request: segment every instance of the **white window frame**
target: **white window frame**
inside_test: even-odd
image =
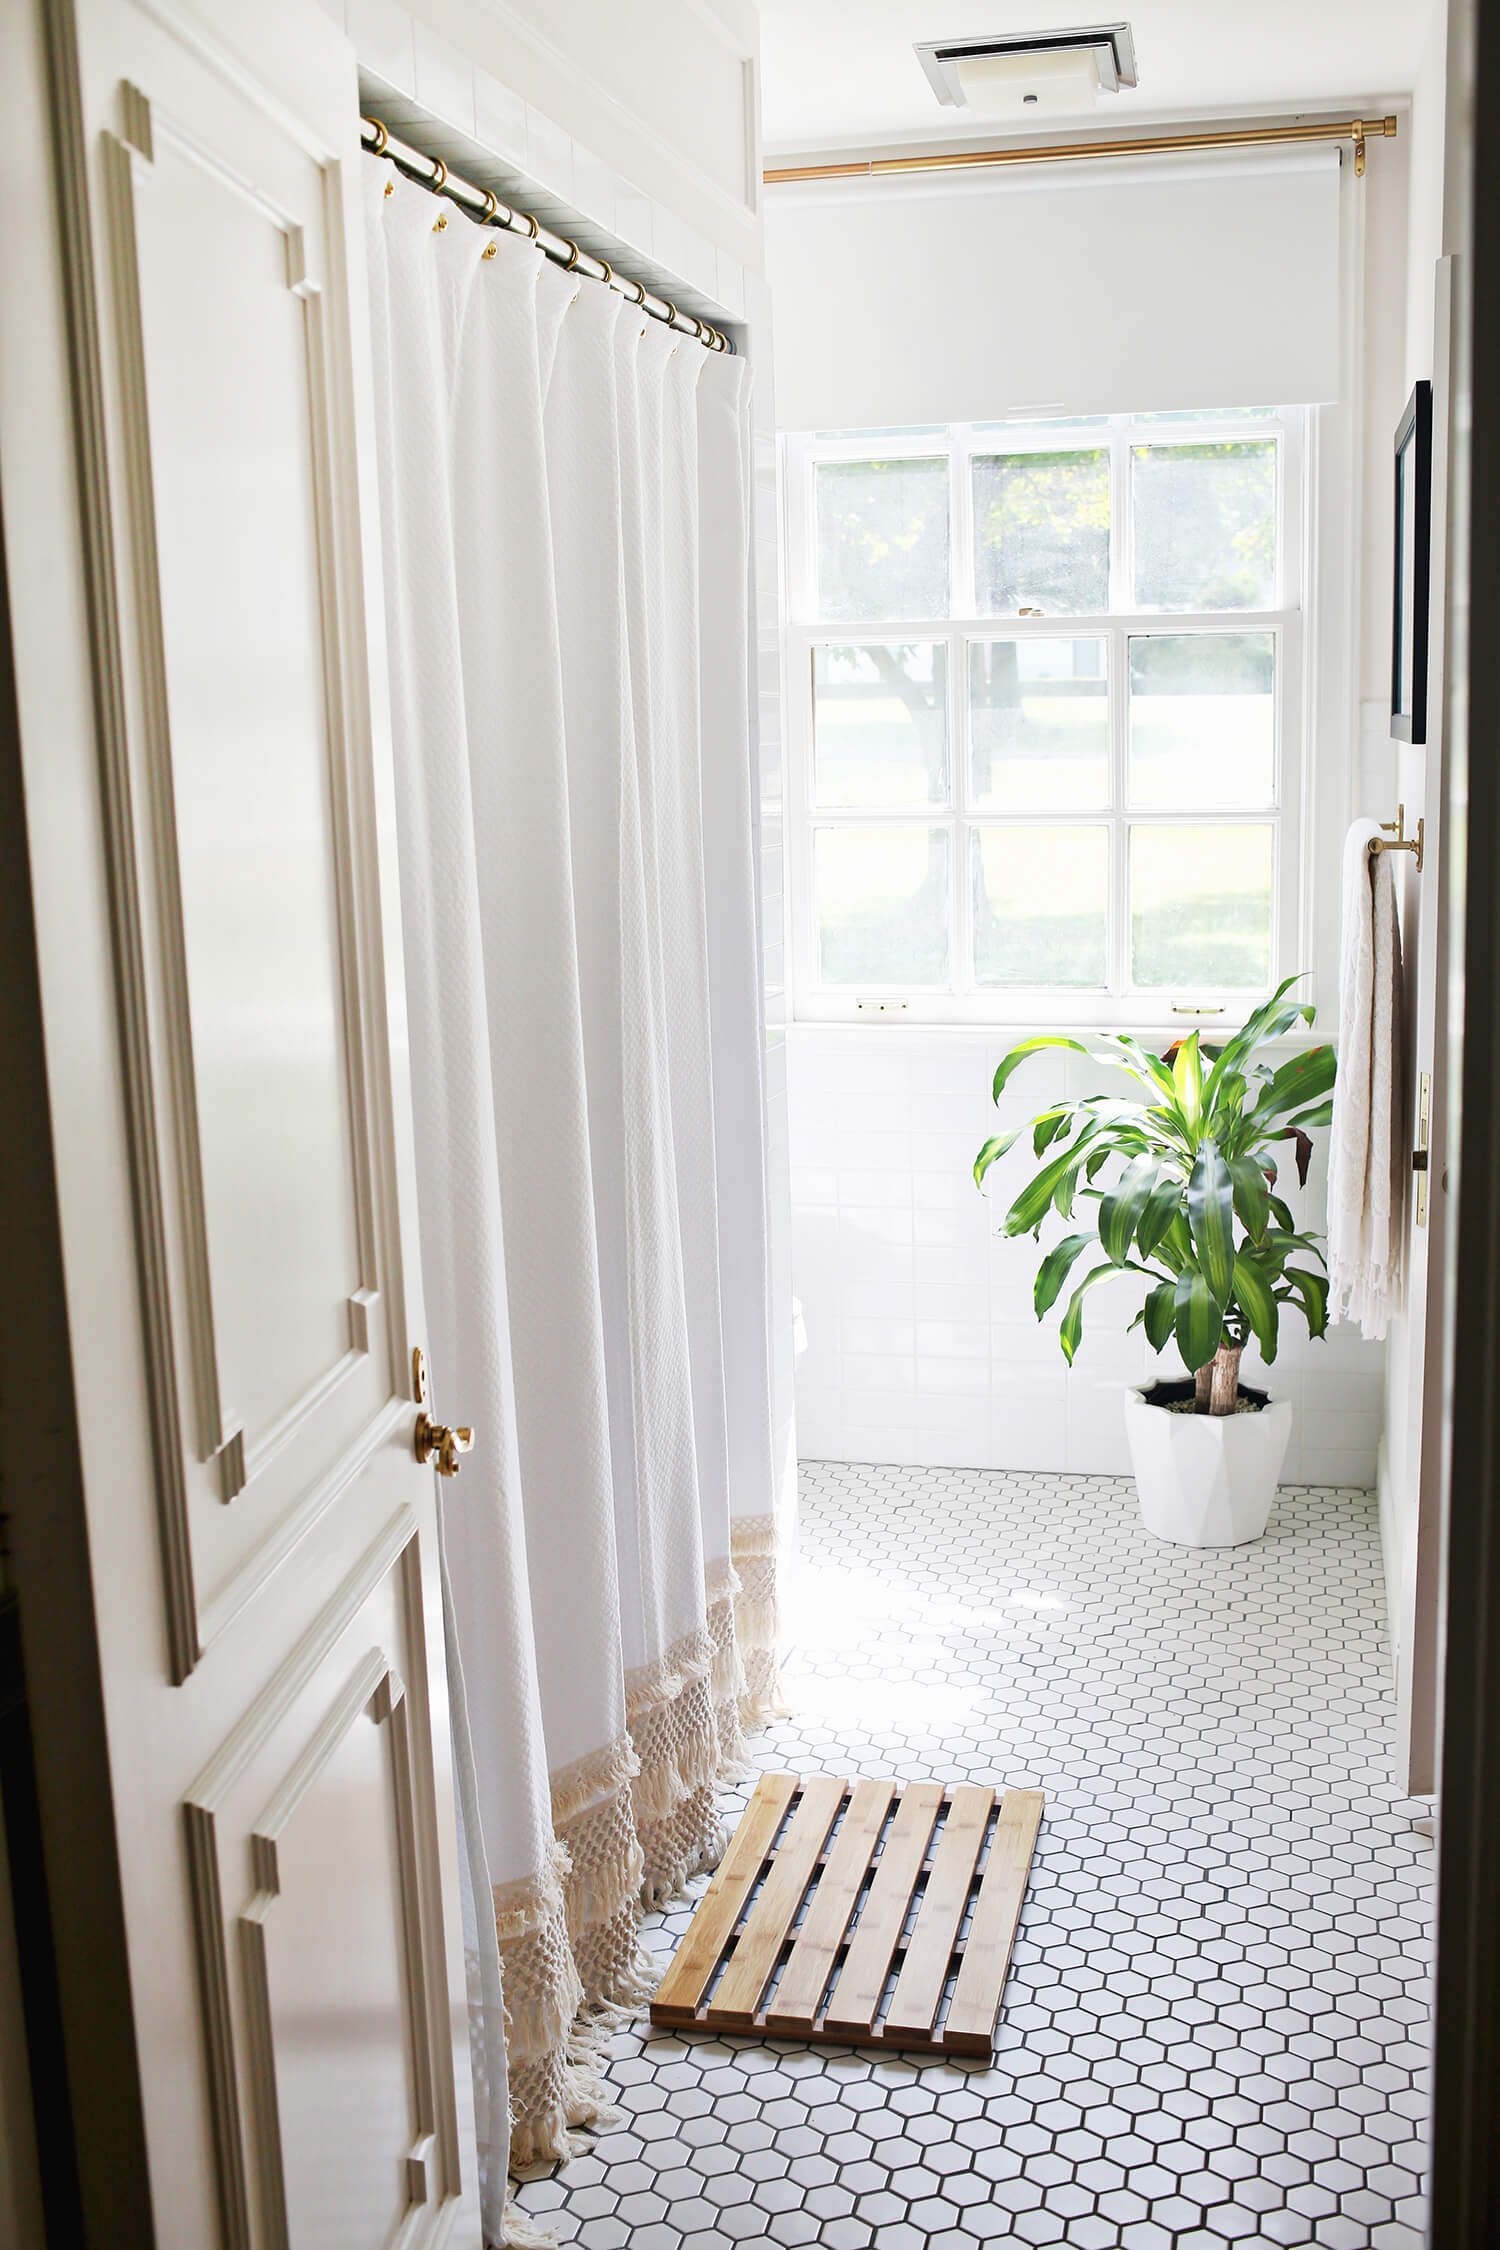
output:
[[[788,819],[793,1016],[797,1021],[1049,1025],[1104,1028],[1156,1023],[1226,1028],[1241,1020],[1280,979],[1312,964],[1299,957],[1307,933],[1305,759],[1315,670],[1308,607],[1312,448],[1308,409],[1285,408],[1252,417],[1143,419],[1125,414],[1066,430],[1041,424],[959,425],[921,431],[784,436],[781,444],[787,616],[785,681],[789,792]],[[954,599],[974,594],[972,463],[975,455],[1072,450],[1110,452],[1112,516],[1110,610],[1088,616],[988,616],[824,622],[816,615],[815,471],[824,462],[950,457],[950,573]],[[1129,636],[1141,633],[1271,632],[1276,643],[1274,799],[1267,808],[1129,808],[1127,796]],[[1001,813],[971,809],[965,645],[972,640],[1032,638],[1103,639],[1107,643],[1111,786],[1109,807],[1101,812]],[[1133,575],[1132,446],[1210,443],[1214,440],[1277,439],[1277,584],[1271,609],[1215,611],[1125,610]],[[1130,825],[1270,825],[1273,832],[1271,973],[1265,991],[1130,986],[1128,852]],[[1106,987],[976,986],[973,979],[969,831],[1064,822],[1107,826],[1111,856]],[[944,808],[818,808],[813,796],[813,653],[818,646],[932,642],[947,645],[949,804]],[[817,828],[907,824],[947,828],[950,839],[950,987],[832,987],[819,983],[812,886],[814,839]]]

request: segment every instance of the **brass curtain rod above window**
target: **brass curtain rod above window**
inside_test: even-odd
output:
[[[478,189],[450,173],[445,163],[421,154],[395,139],[381,122],[362,117],[362,144],[368,153],[388,161],[405,176],[424,189],[454,202],[475,223],[525,234],[566,271],[613,286],[650,317],[720,353],[732,353],[734,346],[725,334],[648,291],[641,282],[615,272],[608,262],[581,250],[576,243],[542,226],[533,216],[501,203],[491,191]],[[446,214],[436,224],[446,225]]]
[[[1364,176],[1367,137],[1396,137],[1398,120],[1392,114],[1380,119],[1320,120],[1278,126],[1197,131],[1162,136],[1052,144],[993,147],[976,151],[943,151],[899,157],[769,168],[762,173],[765,184],[893,176],[904,174],[1228,148],[1325,141],[1351,141],[1354,148],[1356,178]]]

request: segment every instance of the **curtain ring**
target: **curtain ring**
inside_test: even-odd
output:
[[[563,241],[567,242],[570,254],[563,268],[566,273],[576,270],[580,254],[578,244],[569,238],[562,237]]]
[[[429,184],[430,188],[433,192],[441,192],[446,186],[448,178],[447,166],[441,160],[431,160],[435,167],[435,176]]]
[[[516,214],[524,220],[530,230],[529,239],[534,243],[538,240],[540,231],[539,223],[533,214],[526,213]]]
[[[602,280],[606,286],[612,286],[614,278],[613,270],[608,261],[600,257],[598,261],[603,268]]]
[[[492,191],[484,190],[485,207],[480,217],[479,223],[487,225],[493,222],[499,210],[498,201]]]
[[[670,300],[661,300],[667,305],[668,315],[668,327],[675,327],[681,317],[675,304]]]
[[[634,302],[638,309],[645,306],[647,293],[639,279],[632,283],[628,283],[624,286],[633,286],[637,292]]]
[[[385,154],[388,144],[388,136],[387,129],[380,120],[369,120],[377,137],[370,152],[378,157]]]

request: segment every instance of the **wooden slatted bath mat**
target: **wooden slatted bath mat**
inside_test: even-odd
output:
[[[1043,1805],[1040,1791],[989,1788],[771,1773],[762,1777],[651,2005],[652,2024],[970,2057],[989,2055]]]

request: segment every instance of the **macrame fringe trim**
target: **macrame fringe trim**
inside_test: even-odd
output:
[[[610,1743],[561,1769],[549,1779],[554,1830],[559,1829],[607,1798],[616,1794],[639,1773],[639,1762],[628,1734],[623,1734]]]
[[[563,2161],[582,2146],[573,2129],[609,2130],[620,2118],[610,2104],[602,2064],[613,2030],[601,2031],[582,2015],[585,1996],[567,1936],[564,1885],[572,1866],[566,1848],[554,1842],[545,1865],[534,1875],[495,1889],[496,1926],[500,1942],[506,2037],[512,2096],[511,2171]]]
[[[737,1563],[745,1558],[756,1557],[774,1558],[779,1554],[782,1544],[775,1514],[760,1516],[736,1516],[731,1521],[731,1546],[733,1559]]]
[[[505,2209],[500,2250],[558,2250],[557,2237],[550,2229],[537,2225],[509,2199]]]
[[[742,1595],[736,1602],[735,1609],[738,1644],[742,1651],[774,1649],[779,1639],[780,1604],[774,1595],[765,1599],[748,1599]]]
[[[781,1541],[775,1515],[734,1518],[731,1526],[733,1554],[743,1582],[735,1603],[736,1636],[747,1679],[739,1698],[739,1718],[745,1733],[757,1731],[773,1719],[787,1715],[788,1709],[782,1690],[779,1665],[780,1607],[777,1595]]]
[[[740,1579],[732,1559],[726,1556],[705,1565],[705,1598],[707,1610],[711,1611],[722,1601],[733,1598],[740,1591]]]
[[[728,1841],[716,1804],[712,1778],[689,1797],[673,1816],[643,1831],[642,1840],[645,1856],[643,1903],[649,1911],[656,1911],[686,1894],[686,1884],[695,1875],[717,1868]]]
[[[677,1709],[662,1714],[641,1745],[642,1772],[632,1791],[640,1831],[670,1818],[695,1791],[714,1778],[718,1761],[717,1734],[705,1684],[699,1683],[702,1713],[689,1718],[681,1707],[686,1698],[679,1698]]]
[[[712,1670],[714,1650],[706,1629],[700,1627],[685,1635],[659,1658],[626,1673],[626,1715],[631,1727],[650,1710],[676,1699],[691,1680],[708,1677]]]

